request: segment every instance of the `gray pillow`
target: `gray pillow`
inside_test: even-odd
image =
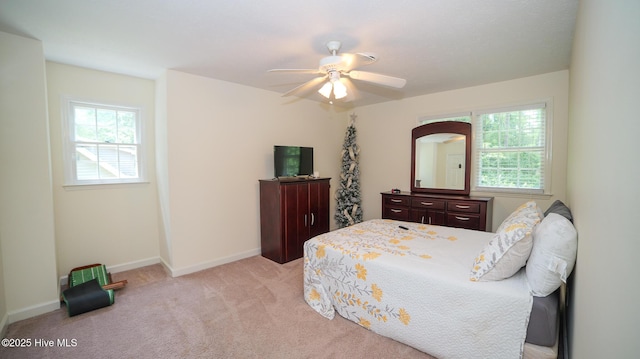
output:
[[[558,200],[556,200],[544,213],[545,218],[548,214],[553,213],[555,213],[563,216],[573,223],[573,218],[570,210],[562,201]]]

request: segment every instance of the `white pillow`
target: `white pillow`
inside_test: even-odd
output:
[[[577,231],[570,221],[561,215],[554,213],[549,213],[534,231],[532,252],[526,266],[526,274],[534,296],[544,297],[554,292],[567,278],[571,273],[575,264],[577,251]]]
[[[484,281],[501,280],[510,277],[526,264],[533,246],[532,235],[534,227],[541,221],[542,213],[534,201],[530,201],[516,209],[500,226],[492,239],[474,260],[470,279],[473,281]]]

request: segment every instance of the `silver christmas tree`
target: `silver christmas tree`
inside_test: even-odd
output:
[[[357,116],[355,113],[350,115],[351,121],[346,133],[342,153],[342,165],[340,179],[340,185],[336,193],[337,206],[336,209],[335,219],[340,228],[346,227],[362,221],[362,213],[359,174],[358,159],[359,149],[356,143],[356,135],[355,120]]]

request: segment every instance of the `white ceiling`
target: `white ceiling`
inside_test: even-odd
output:
[[[342,53],[372,52],[378,55],[378,62],[361,69],[407,79],[407,84],[401,91],[354,81],[360,98],[349,106],[370,104],[568,69],[578,4],[578,0],[331,0],[313,1],[279,0],[37,0],[1,0],[0,5],[0,31],[42,40],[46,60],[152,79],[157,78],[167,68],[282,93],[312,78],[311,74],[266,73],[271,68],[317,68],[320,59],[329,54],[325,44],[332,39],[342,41]],[[327,100],[313,91],[308,98],[320,101]]]

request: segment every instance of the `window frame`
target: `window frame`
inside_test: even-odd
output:
[[[507,193],[533,195],[551,195],[551,189],[552,148],[553,108],[553,104],[551,99],[532,101],[507,106],[487,108],[481,110],[473,111],[472,122],[476,127],[473,132],[472,167],[472,190],[479,192]],[[545,140],[544,142],[542,159],[543,163],[542,167],[543,173],[541,177],[543,184],[542,188],[521,188],[479,186],[480,156],[480,144],[478,143],[479,117],[484,114],[524,111],[543,107],[545,112],[544,131]]]
[[[63,144],[64,186],[80,186],[125,184],[148,183],[147,177],[146,158],[147,147],[144,120],[144,111],[142,107],[88,100],[63,96],[62,98],[63,118],[62,122]],[[88,107],[96,109],[102,109],[131,112],[135,112],[136,140],[134,143],[118,143],[118,145],[130,145],[136,147],[137,157],[137,166],[138,176],[133,178],[107,178],[83,180],[78,178],[77,171],[77,161],[76,144],[81,143],[94,143],[98,145],[108,143],[108,142],[75,141],[75,107]]]

